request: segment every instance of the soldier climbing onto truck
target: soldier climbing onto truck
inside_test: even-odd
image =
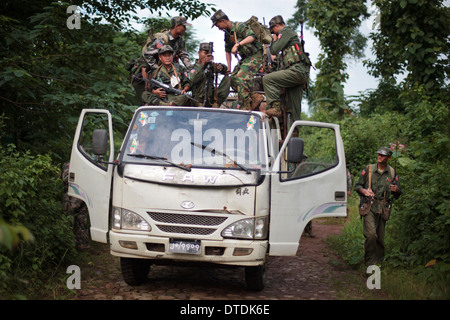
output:
[[[282,56],[283,68],[268,74],[263,77],[263,83],[267,106],[266,109],[267,114],[281,118],[283,114],[280,98],[280,88],[286,88],[286,112],[292,115],[292,122],[301,118],[301,104],[303,91],[306,87],[307,82],[309,78],[310,61],[302,46],[297,34],[292,28],[286,26],[282,16],[278,15],[270,19],[269,26],[273,34],[273,40],[270,47],[271,53],[275,55],[282,51]]]

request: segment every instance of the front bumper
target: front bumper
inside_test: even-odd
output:
[[[239,240],[225,239],[221,241],[213,240],[201,239],[201,254],[172,253],[168,251],[169,243],[169,238],[165,237],[155,237],[144,235],[124,233],[111,230],[109,234],[110,238],[111,254],[119,257],[151,259],[158,260],[172,260],[198,262],[203,262],[234,266],[253,266],[262,265],[265,261],[268,248],[268,240]]]

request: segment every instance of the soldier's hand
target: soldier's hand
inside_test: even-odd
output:
[[[156,88],[158,89],[153,89],[152,92],[154,94],[160,98],[161,99],[165,99],[167,95],[167,93],[161,88]]]
[[[373,191],[368,189],[360,189],[360,192],[365,196],[369,197],[373,197],[374,195]]]
[[[236,55],[239,47],[239,45],[237,42],[233,47],[231,51],[232,54]]]

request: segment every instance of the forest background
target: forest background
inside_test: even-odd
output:
[[[147,35],[132,28],[133,23],[143,24],[156,30],[168,27],[169,21],[160,15],[171,9],[190,19],[211,15],[218,8],[198,0],[128,1],[75,0],[70,2],[43,0],[5,0],[0,5],[0,299],[38,298],[53,285],[47,279],[55,279],[65,272],[60,266],[76,260],[78,253],[74,248],[71,217],[64,213],[62,205],[63,185],[60,175],[62,164],[69,159],[73,136],[81,109],[88,107],[109,109],[113,116],[115,136],[123,135],[137,104],[124,64],[131,58],[137,58]],[[317,78],[310,86],[307,98],[310,112],[304,119],[337,123],[341,126],[348,168],[356,180],[365,165],[375,161],[375,152],[382,145],[390,146],[394,151],[392,163],[399,173],[404,194],[394,205],[392,217],[387,226],[387,255],[384,270],[402,283],[415,283],[408,290],[413,292],[406,298],[421,299],[449,299],[450,273],[449,137],[449,44],[450,12],[442,0],[375,0],[366,2],[337,0],[298,0],[288,24],[299,31],[298,21],[301,17],[320,41],[321,54],[316,59]],[[373,60],[363,60],[370,73],[378,79],[378,87],[350,97],[345,95],[343,89],[348,76],[346,72],[348,59],[363,59],[367,38],[359,32],[360,25],[368,16],[367,7],[369,3],[378,7],[377,28],[371,33]],[[363,260],[363,241],[361,221],[356,215],[346,222],[343,235],[334,240],[334,246],[350,265],[361,269]],[[73,4],[83,8],[82,29],[69,29],[67,8]],[[198,46],[194,30],[188,29],[186,39],[193,57]],[[156,18],[140,18],[137,11],[148,8]],[[355,208],[360,200],[354,192],[348,205]],[[418,281],[427,289],[418,294],[412,288]],[[402,82],[397,82],[397,75],[402,75]]]

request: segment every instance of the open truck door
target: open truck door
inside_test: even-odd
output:
[[[314,218],[325,217],[346,217],[346,167],[344,149],[339,126],[334,124],[303,121],[296,121],[292,126],[282,147],[274,163],[273,170],[281,170],[276,173],[272,173],[270,226],[269,237],[270,249],[269,254],[276,256],[291,256],[296,254],[302,232],[309,221]]]
[[[83,200],[88,208],[91,228],[90,229],[92,240],[105,243],[108,241],[107,236],[109,228],[109,214],[111,185],[114,166],[105,162],[113,162],[114,150],[111,114],[107,110],[93,109],[84,109],[81,114],[77,127],[73,143],[70,161],[69,182],[68,194],[73,197]]]

